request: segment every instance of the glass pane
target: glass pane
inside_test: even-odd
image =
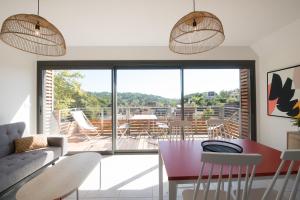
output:
[[[44,73],[44,78],[43,91],[44,95],[43,104],[43,131],[49,134],[60,134],[65,135],[68,139],[68,145],[69,151],[106,151],[112,149],[112,112],[111,101],[111,70],[46,70]],[[47,75],[51,72],[51,76]],[[52,105],[51,109],[49,105]]]
[[[116,146],[118,150],[149,150],[158,148],[158,140],[170,137],[169,136],[169,118],[176,110],[180,104],[180,70],[117,70],[117,137]]]
[[[185,131],[186,138],[203,139],[207,139],[234,138],[239,137],[240,127],[239,117],[240,115],[240,69],[186,69],[184,72],[184,93],[185,91],[184,101],[185,109],[184,116],[187,122],[192,127],[186,126]]]

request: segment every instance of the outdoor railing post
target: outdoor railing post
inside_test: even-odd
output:
[[[102,107],[101,108],[101,134],[103,134],[103,126],[104,122],[103,121],[104,111]]]
[[[219,107],[219,117],[220,119],[224,119],[225,117],[225,107],[223,106],[221,107]]]

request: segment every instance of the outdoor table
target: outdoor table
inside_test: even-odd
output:
[[[151,130],[150,132],[151,126],[151,121],[153,121],[157,120],[157,116],[156,115],[146,114],[137,114],[135,115],[129,119],[131,123],[133,121],[138,121],[142,122],[146,124],[147,125],[142,128],[142,131],[146,133],[150,136],[151,136]]]

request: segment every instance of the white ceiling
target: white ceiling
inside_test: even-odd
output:
[[[47,19],[60,29],[64,36],[68,46],[164,46],[168,45],[169,33],[173,26],[180,18],[188,13],[192,10],[192,0],[40,0],[40,15]],[[300,0],[196,0],[196,9],[210,12],[219,17],[223,24],[226,38],[223,45],[230,46],[248,46],[278,29],[300,18]],[[18,13],[35,13],[37,9],[37,0],[0,0],[0,24],[9,16]]]

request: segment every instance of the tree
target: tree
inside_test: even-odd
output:
[[[229,97],[226,101],[226,103],[233,103],[238,102],[237,98],[233,97]]]
[[[226,91],[222,90],[223,91],[220,91],[219,97],[222,98],[226,99],[230,97],[230,91]]]
[[[79,81],[78,80],[84,77],[78,72],[72,72],[65,70],[64,71],[60,71],[55,74],[54,77],[54,106],[55,110],[67,109],[74,106],[79,103],[76,100],[80,99],[81,95],[82,97],[83,95],[81,91],[81,85]]]
[[[199,95],[192,96],[190,100],[192,101],[190,102],[194,102],[197,106],[203,106],[205,104],[204,97],[203,98],[202,94],[197,94]]]
[[[207,108],[203,111],[203,117],[206,121],[208,119],[214,114],[214,110],[209,107]]]
[[[58,71],[54,76],[54,109],[57,110],[67,109],[74,108],[80,108],[84,109],[88,111],[94,112],[96,107],[107,107],[111,106],[111,93],[104,92],[103,95],[97,95],[97,93],[87,92],[82,90],[80,80],[85,77],[79,72],[74,72],[65,70],[63,71]]]

